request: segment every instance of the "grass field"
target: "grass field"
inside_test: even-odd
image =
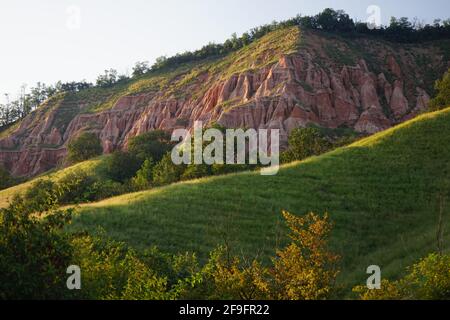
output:
[[[373,264],[380,265],[385,277],[394,278],[403,273],[405,267],[436,248],[436,234],[438,222],[438,197],[443,191],[448,196],[450,181],[450,108],[440,112],[427,114],[401,125],[325,155],[283,167],[278,175],[273,177],[261,176],[257,171],[187,182],[139,193],[122,196],[82,207],[69,230],[76,231],[85,230],[94,232],[103,227],[108,236],[142,249],[155,245],[172,252],[196,251],[201,259],[205,259],[209,251],[227,241],[237,254],[244,254],[251,257],[258,256],[267,261],[267,257],[274,255],[275,248],[283,245],[287,240],[283,235],[285,230],[281,217],[281,209],[300,215],[312,211],[319,213],[328,212],[335,224],[331,243],[334,250],[342,256],[340,281],[347,293],[349,288],[364,281],[366,268]],[[445,214],[446,244],[449,244],[448,228],[450,215],[447,207]]]

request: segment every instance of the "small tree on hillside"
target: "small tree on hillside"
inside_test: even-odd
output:
[[[282,162],[289,162],[306,159],[306,158],[324,153],[331,149],[332,145],[322,133],[319,129],[315,128],[299,128],[292,131],[291,135],[289,137],[289,148],[282,156]]]
[[[450,106],[450,68],[445,74],[442,80],[438,80],[435,87],[437,94],[434,99],[431,100],[430,105],[430,109],[433,111],[439,110]]]
[[[243,299],[247,300],[258,299],[289,300],[309,300],[330,298],[338,271],[337,264],[339,257],[331,252],[328,248],[328,237],[332,229],[332,225],[327,215],[321,217],[312,213],[302,217],[297,217],[286,212],[282,213],[291,232],[290,237],[292,241],[286,248],[277,252],[277,257],[273,259],[273,268],[265,268],[257,260],[243,262],[235,257],[230,257],[229,249],[215,252],[210,262],[215,286],[214,299]]]
[[[137,189],[145,189],[151,186],[153,179],[153,170],[155,166],[155,165],[152,159],[149,159],[145,160],[142,166],[137,172],[135,177],[133,178],[132,182],[133,186]]]
[[[147,159],[152,159],[156,162],[160,161],[166,153],[172,149],[173,145],[170,134],[164,131],[160,130],[156,130],[135,137],[131,139],[128,147],[128,151],[133,154],[139,159],[143,162]]]
[[[147,61],[143,61],[145,62],[137,62],[133,68],[132,76],[134,77],[138,77],[143,75],[150,71],[149,62]]]
[[[103,151],[103,148],[100,140],[95,134],[86,132],[75,138],[69,143],[68,148],[68,160],[73,163],[81,162],[97,156],[101,155]]]
[[[134,177],[139,169],[142,163],[133,153],[120,151],[115,151],[106,161],[106,171],[109,178],[117,182],[123,183]]]
[[[185,169],[186,165],[175,165],[172,160],[170,153],[167,153],[159,163],[154,167],[153,172],[153,180],[154,184],[158,186],[170,184],[179,181]]]

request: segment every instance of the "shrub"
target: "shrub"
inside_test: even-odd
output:
[[[134,177],[139,169],[142,163],[133,153],[120,151],[115,151],[106,161],[106,173],[109,178],[117,182],[123,183]]]
[[[57,210],[54,204],[41,207],[41,211],[36,211],[35,195],[28,200],[21,197],[16,197],[8,208],[0,210],[0,299],[61,299],[67,296],[68,291],[66,285],[66,269],[71,263],[72,250],[68,235],[61,230],[73,214],[72,210]],[[43,198],[41,202],[45,202]]]
[[[272,272],[273,280],[270,295],[270,299],[281,300],[318,300],[325,299],[329,297],[333,288],[333,285],[338,273],[336,264],[339,257],[328,250],[328,238],[332,228],[328,215],[321,217],[311,213],[303,217],[297,217],[287,212],[283,212],[284,217],[291,232],[290,236],[292,243],[283,250],[277,252],[277,258],[273,260],[274,268]]]
[[[323,299],[330,297],[336,277],[338,273],[337,264],[339,257],[329,251],[327,246],[329,233],[331,232],[332,226],[327,215],[321,217],[311,213],[303,217],[296,217],[284,211],[283,215],[291,232],[290,236],[292,243],[283,250],[279,250],[271,268],[265,268],[256,260],[242,264],[239,258],[231,257],[228,250],[220,250],[215,253],[210,261],[207,274],[212,278],[215,286],[212,292],[214,299],[246,299],[300,300]]]
[[[106,241],[96,237],[83,236],[74,239],[72,245],[77,249],[74,253],[73,261],[83,270],[83,289],[80,293],[83,299],[99,299],[103,300],[134,299],[143,299],[158,300],[170,298],[167,288],[165,279],[159,276],[139,259],[136,253],[123,244],[110,241]]]
[[[57,183],[60,193],[59,202],[62,204],[79,203],[97,201],[120,194],[126,191],[126,190],[120,183],[96,177],[83,170],[77,170],[68,174]]]
[[[93,190],[93,186],[99,181],[95,176],[89,174],[85,171],[81,170],[77,170],[68,174],[60,180],[58,184],[61,191],[60,203],[64,204],[75,203],[80,203],[84,202],[93,201],[97,199],[97,195],[95,193],[96,190]]]
[[[450,68],[445,74],[442,80],[438,80],[436,83],[435,88],[437,92],[437,95],[431,100],[430,105],[430,109],[433,111],[443,109],[450,106]]]
[[[145,160],[141,168],[136,174],[137,175],[133,178],[132,183],[133,187],[137,189],[138,190],[143,190],[151,186],[153,179],[153,172],[155,165],[152,159],[149,159]]]
[[[92,201],[97,201],[108,198],[126,193],[132,191],[126,185],[122,185],[121,183],[110,180],[101,180],[99,178],[89,189],[87,194],[92,195]]]
[[[289,138],[289,149],[281,155],[281,161],[284,163],[295,161],[302,160],[315,155],[319,155],[326,152],[332,148],[332,145],[322,133],[319,129],[315,128],[300,128],[293,130]]]
[[[39,180],[32,185],[26,192],[24,196],[24,200],[27,204],[30,210],[37,212],[47,211],[49,208],[53,208],[58,205],[61,194],[61,190],[58,185],[54,181],[48,180]]]
[[[147,159],[152,159],[156,162],[160,161],[166,153],[170,151],[174,145],[171,141],[171,136],[167,132],[160,130],[155,130],[138,136],[131,139],[128,147],[128,151],[136,156],[139,160],[143,162]]]
[[[213,173],[212,172],[211,166],[210,166],[203,164],[199,165],[191,164],[192,165],[188,165],[186,169],[183,173],[181,177],[181,180],[189,180],[198,179],[204,177],[209,176]]]
[[[100,155],[102,154],[103,150],[100,139],[96,135],[92,133],[85,132],[81,134],[70,142],[68,146],[68,160],[73,163],[81,162]]]
[[[397,281],[392,282],[385,280],[382,282],[380,290],[370,290],[365,287],[357,287],[353,290],[359,294],[360,298],[364,300],[417,300],[446,300],[450,299],[450,255],[444,255],[432,254],[427,257],[408,269],[409,273],[403,278]]]
[[[185,169],[185,165],[175,165],[171,158],[171,153],[167,153],[160,162],[155,165],[153,172],[153,181],[155,185],[159,186],[169,184],[180,181],[182,175]]]

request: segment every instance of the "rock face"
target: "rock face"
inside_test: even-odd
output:
[[[371,134],[388,128],[413,117],[427,108],[429,97],[424,88],[416,87],[413,93],[407,94],[405,72],[392,54],[382,57],[384,72],[376,72],[370,69],[365,59],[356,60],[353,65],[330,63],[326,67],[316,62],[313,52],[301,50],[296,53],[279,56],[276,62],[259,69],[234,74],[224,79],[206,75],[199,82],[207,84],[201,95],[195,96],[188,94],[196,88],[186,88],[186,94],[182,98],[172,95],[168,97],[162,92],[149,91],[120,97],[110,109],[95,113],[83,113],[86,103],[71,104],[63,102],[64,108],[77,111],[65,125],[58,124],[62,106],[55,108],[50,103],[23,120],[18,128],[10,135],[0,140],[0,162],[16,176],[32,176],[50,169],[63,160],[66,153],[66,146],[71,137],[84,130],[95,132],[101,138],[105,154],[120,148],[125,148],[130,138],[151,130],[162,129],[170,131],[181,127],[190,129],[195,121],[202,121],[206,124],[216,122],[228,128],[280,129],[282,139],[285,146],[289,134],[293,129],[313,124],[329,128],[351,128],[360,133]]]

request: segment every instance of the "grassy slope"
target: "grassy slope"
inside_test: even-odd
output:
[[[319,213],[329,212],[336,225],[332,239],[332,247],[343,256],[340,280],[347,288],[366,279],[365,271],[368,266],[374,264],[381,265],[385,277],[396,277],[409,264],[435,248],[435,236],[438,218],[437,197],[439,190],[449,191],[450,129],[450,109],[435,113],[426,114],[404,124],[325,155],[283,167],[277,176],[269,177],[261,176],[257,173],[246,173],[182,183],[141,193],[126,195],[83,207],[70,229],[96,231],[100,226],[113,238],[124,241],[140,249],[153,245],[175,252],[187,250],[198,252],[201,258],[205,258],[209,251],[226,240],[230,242],[238,253],[267,256],[274,254],[274,248],[287,240],[278,236],[284,229],[280,214],[281,210],[288,210],[299,215],[312,211]]]
[[[41,175],[37,177],[22,184],[0,191],[0,208],[6,207],[13,196],[17,194],[22,194],[39,179],[50,179],[56,182],[72,172],[76,170],[82,170],[87,172],[93,175],[97,175],[101,177],[104,175],[103,170],[105,162],[103,161],[106,156],[102,156],[97,158],[80,163],[66,168],[58,171],[52,171]]]

